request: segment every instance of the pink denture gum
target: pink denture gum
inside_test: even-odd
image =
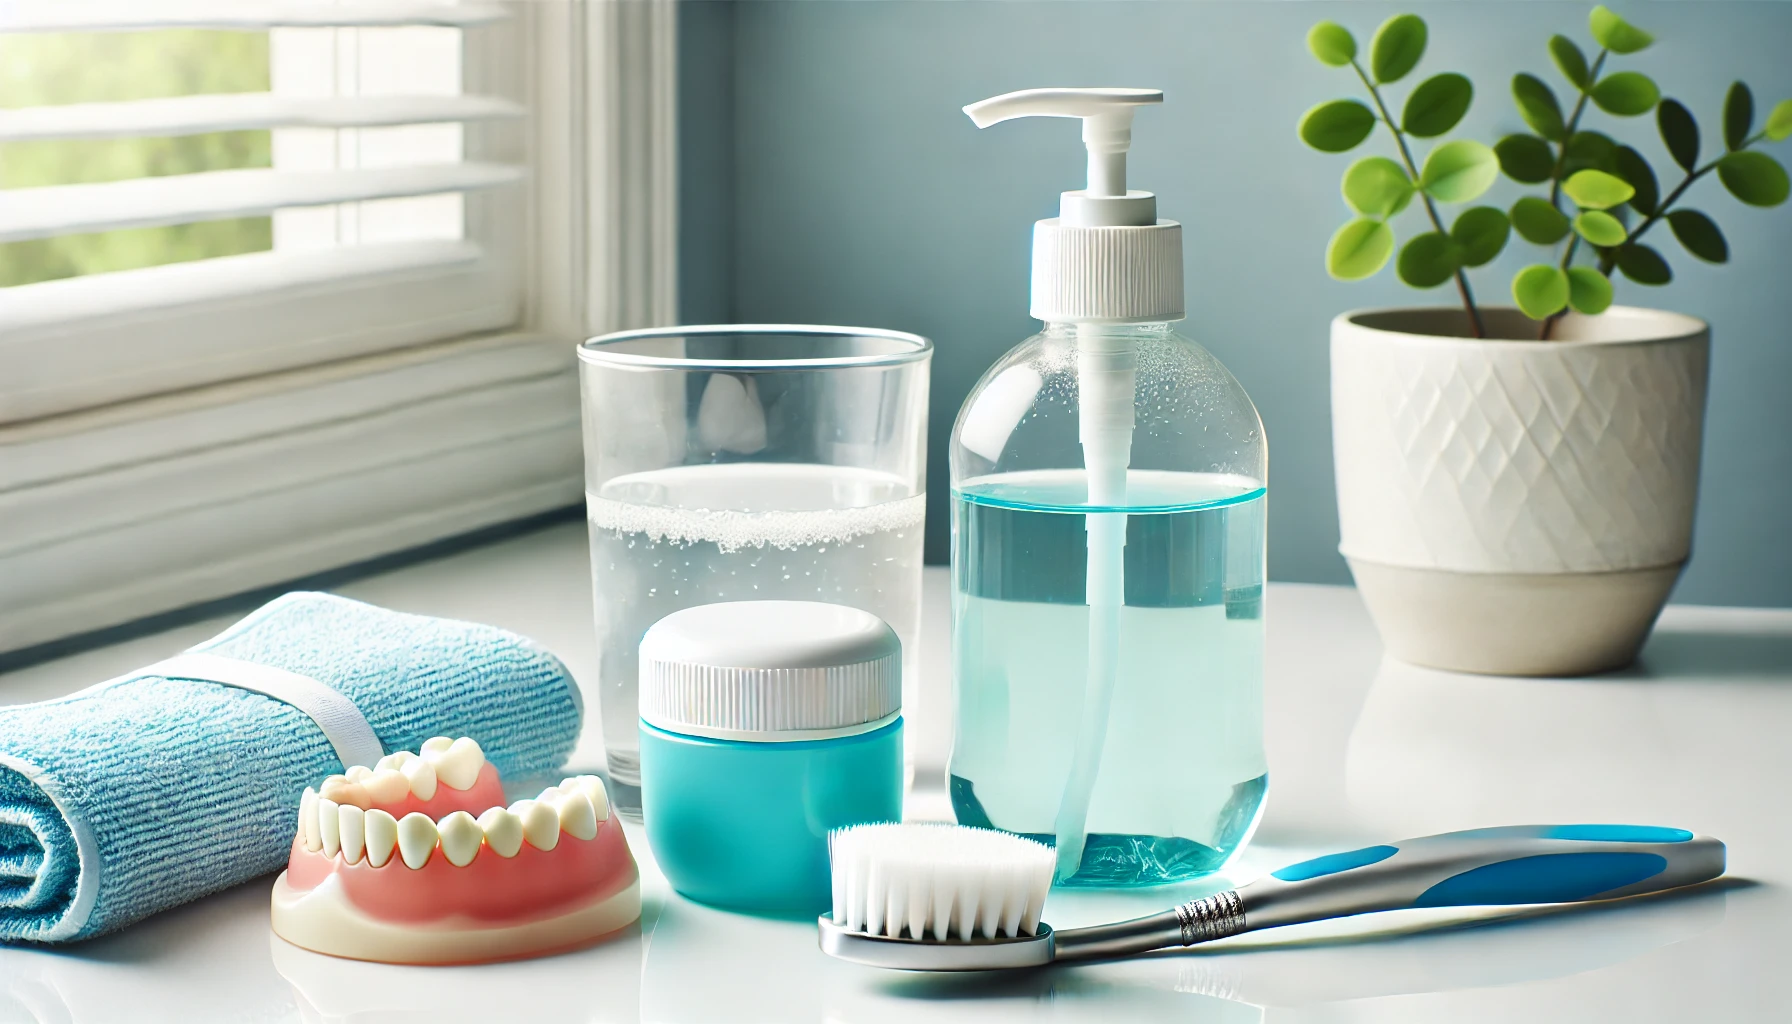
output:
[[[357,765],[304,793],[288,868],[275,882],[271,925],[280,938],[318,952],[355,959],[412,964],[464,964],[537,956],[588,945],[631,924],[640,916],[639,876],[618,820],[611,815],[603,782],[593,775],[571,778],[506,807],[499,775],[473,740],[437,737],[424,743],[420,754],[401,752],[386,756],[372,769]]]

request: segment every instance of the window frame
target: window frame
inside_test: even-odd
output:
[[[527,181],[466,193],[462,243],[408,243],[304,252],[272,251],[44,282],[0,291],[0,360],[0,399],[0,424],[37,419],[165,393],[486,332],[525,327]],[[531,5],[512,8],[509,18],[462,29],[461,93],[490,95],[527,104],[526,66]],[[526,129],[516,120],[466,123],[461,163],[485,162],[530,167]],[[296,31],[383,31],[378,27]]]
[[[128,301],[56,320],[47,304],[33,328],[58,356],[26,368],[38,387],[64,386],[52,375],[71,365],[94,381],[98,338],[137,347],[137,373],[158,374],[155,345],[177,345],[186,332],[277,332],[279,322],[316,318],[328,303],[396,303],[419,313],[413,320],[303,345],[287,338],[257,366],[215,355],[208,383],[0,424],[0,653],[28,661],[66,647],[66,638],[578,503],[583,491],[575,342],[609,330],[674,322],[676,297],[675,60],[676,9],[673,0],[618,4],[587,0],[546,0],[515,5],[510,22],[469,31],[463,90],[513,94],[530,112],[508,137],[497,125],[468,125],[467,152],[521,152],[530,178],[509,210],[491,194],[468,197],[467,233],[493,246],[514,245],[514,300],[497,330],[471,325],[456,338],[414,328],[440,309],[431,300],[467,287],[453,272],[407,276],[403,268],[355,277],[364,294],[351,297],[324,266],[314,282],[233,294],[215,279],[202,308]],[[11,337],[0,328],[0,366],[22,367]],[[472,51],[508,45],[510,59]]]

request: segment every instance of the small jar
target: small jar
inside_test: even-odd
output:
[[[819,602],[753,601],[709,604],[674,612],[647,629],[639,649],[640,749],[643,819],[656,863],[675,889],[690,899],[726,908],[773,915],[811,915],[826,910],[832,900],[826,835],[836,827],[901,819],[902,782],[901,645],[890,625],[866,611]]]

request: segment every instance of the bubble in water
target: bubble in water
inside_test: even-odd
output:
[[[691,509],[628,503],[588,494],[588,514],[592,526],[624,534],[644,536],[649,543],[693,544],[713,542],[724,555],[748,547],[772,547],[788,551],[820,545],[816,553],[825,553],[827,544],[841,544],[866,535],[901,531],[919,526],[925,519],[926,495],[921,494],[863,507],[798,511],[747,512],[732,510]]]

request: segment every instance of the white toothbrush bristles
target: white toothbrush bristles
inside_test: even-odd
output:
[[[1054,850],[1033,840],[994,830],[943,824],[871,824],[836,830],[829,837],[833,892],[833,922],[850,930],[892,938],[907,937],[939,941],[1035,935],[1055,868]]]

